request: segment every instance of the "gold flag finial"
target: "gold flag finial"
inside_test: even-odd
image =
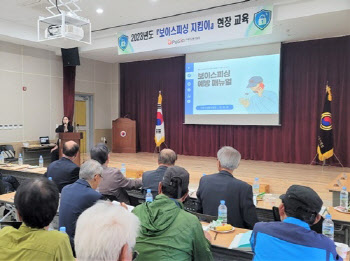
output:
[[[327,81],[326,90],[326,91],[328,95],[328,100],[331,101],[332,101],[332,97],[331,88],[328,84],[328,83]]]
[[[159,91],[158,102],[158,104],[162,104],[162,98],[161,91]]]

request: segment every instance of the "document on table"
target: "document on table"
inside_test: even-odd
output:
[[[229,249],[231,249],[238,248],[239,250],[250,251],[251,251],[250,239],[252,232],[253,231],[249,231],[247,232],[238,234],[231,243],[229,247]]]

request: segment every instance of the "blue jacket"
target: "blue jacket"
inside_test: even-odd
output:
[[[103,198],[101,194],[90,187],[89,183],[82,179],[78,179],[75,183],[65,186],[62,191],[59,209],[59,227],[66,226],[66,231],[70,238],[71,244],[74,251],[74,240],[76,224],[78,218],[83,211],[95,204],[96,201]]]
[[[261,222],[256,224],[255,226],[250,240],[251,242],[252,249],[255,255],[253,261],[300,261],[304,260],[311,261],[325,261],[342,260],[342,258],[337,256],[336,247],[333,241],[323,235],[312,231],[307,223],[298,219],[292,217],[288,217],[282,222]]]

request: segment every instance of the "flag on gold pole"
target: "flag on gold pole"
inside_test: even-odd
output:
[[[320,161],[323,161],[333,156],[334,151],[333,150],[333,139],[332,124],[331,103],[332,99],[331,88],[330,88],[327,83],[326,90],[326,94],[323,111],[321,115],[319,135],[318,136],[318,142],[317,151],[318,157]]]
[[[161,91],[159,91],[158,101],[157,108],[157,117],[155,131],[155,139],[156,147],[160,147],[160,146],[165,140],[165,136],[164,125],[162,109],[162,98]]]

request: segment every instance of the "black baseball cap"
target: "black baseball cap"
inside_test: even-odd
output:
[[[162,182],[163,187],[164,186],[172,186],[174,181],[174,180],[179,179],[182,181],[180,183],[181,191],[186,191],[188,190],[189,182],[189,174],[186,169],[183,168],[178,166],[170,166],[172,167],[168,167],[164,174]]]
[[[322,199],[319,196],[314,190],[309,187],[298,185],[293,185],[288,188],[286,194],[281,194],[280,198],[284,204],[287,209],[291,209],[295,211],[300,208],[308,212],[312,212],[319,213],[322,207],[323,203]]]

